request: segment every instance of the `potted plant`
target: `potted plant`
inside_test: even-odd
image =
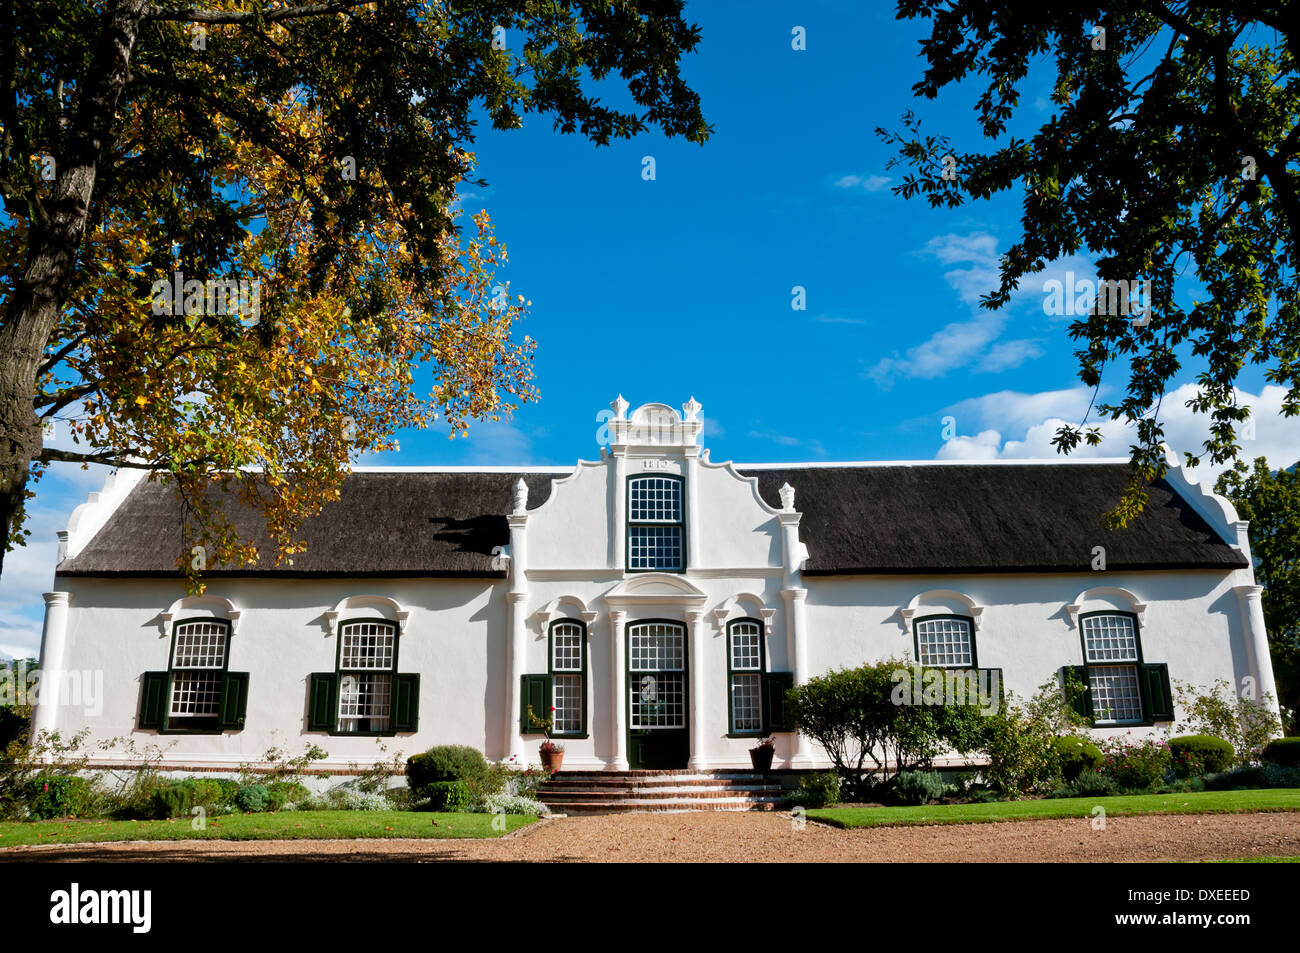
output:
[[[564,753],[564,747],[554,742],[551,737],[551,732],[553,725],[553,714],[545,719],[534,714],[531,704],[528,709],[529,722],[531,726],[541,729],[546,736],[539,749],[542,765],[549,774],[554,774],[561,769]],[[550,712],[554,712],[555,708],[551,705]]]
[[[749,751],[753,767],[756,771],[766,772],[770,770],[774,753],[774,737],[770,736],[759,741],[756,747],[750,749]]]

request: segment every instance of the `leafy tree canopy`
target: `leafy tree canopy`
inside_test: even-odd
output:
[[[651,128],[702,143],[711,132],[678,66],[699,41],[698,28],[681,19],[681,0],[374,0],[216,0],[189,8],[134,0],[46,0],[0,5],[0,515],[9,545],[22,541],[23,504],[44,467],[56,459],[148,467],[182,491],[210,561],[236,563],[251,556],[207,493],[213,476],[264,513],[281,558],[294,551],[294,528],[336,494],[351,452],[389,448],[395,431],[443,417],[457,434],[473,419],[496,418],[536,395],[531,380],[532,340],[513,335],[527,302],[492,282],[506,255],[483,214],[465,236],[456,225],[456,187],[472,175],[475,117],[481,109],[497,129],[515,128],[531,113],[548,115],[556,128],[602,145]],[[76,452],[42,447],[43,420],[68,427],[80,447]],[[603,104],[591,87],[616,80],[625,84],[631,107]],[[427,397],[414,389],[417,364],[433,376]]]
[[[964,151],[947,135],[922,135],[920,118],[908,112],[902,132],[876,131],[899,152],[890,162],[911,167],[896,194],[925,197],[933,207],[953,207],[1018,187],[1023,194],[1020,236],[1000,258],[1000,286],[981,302],[990,309],[1004,306],[1019,283],[1057,258],[1086,250],[1096,257],[1099,282],[1151,283],[1151,319],[1144,324],[1107,301],[1070,325],[1081,380],[1096,389],[1107,369],[1128,362],[1123,399],[1096,406],[1098,414],[1134,423],[1131,484],[1110,522],[1120,526],[1143,508],[1145,484],[1167,472],[1158,403],[1189,352],[1198,361],[1198,391],[1189,406],[1210,418],[1210,438],[1187,462],[1234,460],[1239,427],[1250,415],[1237,401],[1234,384],[1246,364],[1261,364],[1269,381],[1284,386],[1283,414],[1300,413],[1300,328],[1296,276],[1300,261],[1300,86],[1296,72],[1297,19],[1286,3],[1261,0],[1020,4],[996,0],[899,0],[898,17],[929,19],[930,33],[920,46],[927,67],[913,92],[928,99],[966,79],[984,87],[975,105],[981,132],[993,149]],[[1040,66],[1054,72],[1051,115],[1028,140],[1008,134],[1028,75]],[[1062,452],[1101,441],[1098,428],[1062,427],[1054,441]],[[1188,273],[1204,288],[1193,304],[1175,297],[1175,282]]]

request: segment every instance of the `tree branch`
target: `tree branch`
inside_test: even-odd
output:
[[[289,7],[268,11],[224,11],[177,7],[152,7],[145,15],[145,20],[174,21],[220,25],[235,25],[245,23],[268,23],[343,12],[372,0],[331,0],[326,2]]]

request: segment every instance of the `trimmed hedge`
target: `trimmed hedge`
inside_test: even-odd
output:
[[[1198,776],[1223,772],[1232,766],[1236,758],[1235,751],[1231,743],[1223,739],[1209,735],[1200,734],[1170,738],[1169,745],[1173,758],[1174,771],[1180,776]]]
[[[481,752],[469,746],[461,745],[441,745],[407,759],[406,774],[408,785],[417,797],[435,797],[434,784],[447,784],[458,781],[481,782],[487,778],[489,771],[488,763]],[[438,788],[437,792],[447,791],[447,788]]]
[[[1103,756],[1101,750],[1092,742],[1073,736],[1062,736],[1052,739],[1051,746],[1057,755],[1063,780],[1068,783],[1075,781],[1085,771],[1096,772],[1102,764]]]
[[[1267,762],[1287,767],[1295,767],[1300,766],[1300,737],[1289,737],[1271,740],[1263,749],[1263,759]]]

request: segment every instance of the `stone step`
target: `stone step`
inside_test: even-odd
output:
[[[756,788],[766,788],[779,789],[783,787],[780,783],[761,779],[710,779],[668,778],[643,781],[631,781],[624,779],[568,779],[547,781],[544,786],[546,790],[567,790],[578,789],[611,791],[624,790],[651,790],[675,788],[739,789]]]

